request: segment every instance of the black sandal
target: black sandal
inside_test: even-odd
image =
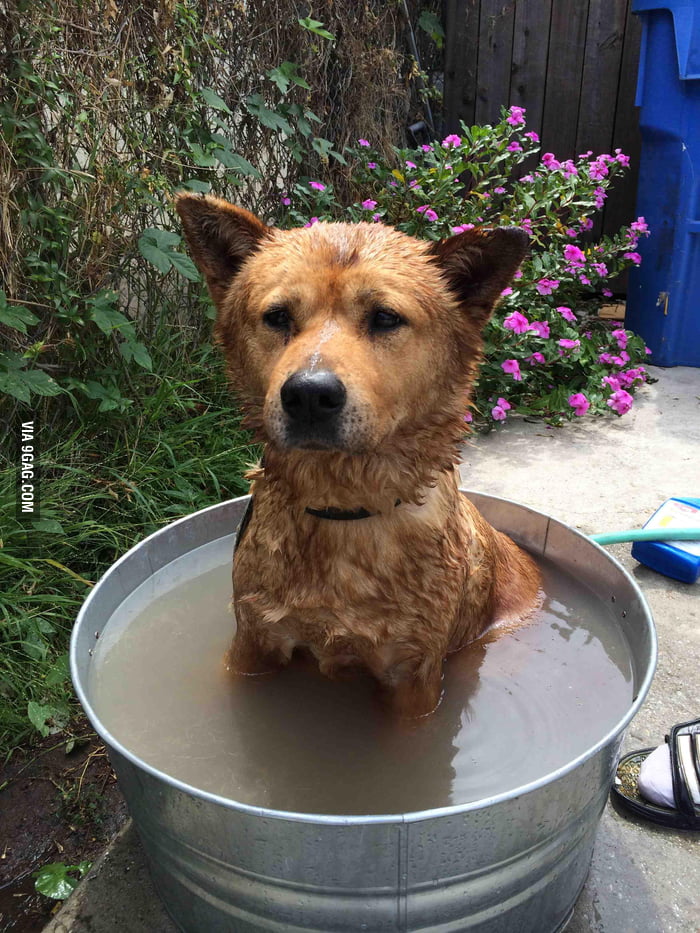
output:
[[[686,830],[700,830],[700,718],[690,722],[675,725],[665,739],[670,749],[671,773],[676,808],[671,808],[648,802],[640,794],[638,788],[638,776],[642,763],[655,748],[644,749],[628,754],[620,759],[611,792],[611,799],[623,816],[633,815],[670,828]]]

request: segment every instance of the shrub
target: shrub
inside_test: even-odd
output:
[[[461,133],[415,149],[396,149],[393,168],[364,138],[346,153],[364,196],[347,208],[339,204],[331,185],[314,179],[303,181],[281,197],[281,225],[309,225],[319,221],[343,220],[388,223],[411,235],[435,241],[478,225],[516,225],[530,234],[532,249],[485,330],[485,358],[473,401],[478,423],[486,425],[504,421],[509,413],[536,414],[555,422],[589,413],[626,413],[632,407],[634,390],[649,379],[643,364],[648,352],[641,338],[596,317],[602,299],[612,297],[608,282],[625,269],[642,261],[636,250],[638,238],[649,233],[643,217],[594,243],[589,240],[595,213],[603,206],[610,183],[630,162],[619,149],[614,155],[585,153],[576,160],[560,161],[546,152],[531,171],[523,171],[523,163],[532,163],[539,148],[537,134],[525,130],[524,109],[512,106],[495,126],[462,127]]]

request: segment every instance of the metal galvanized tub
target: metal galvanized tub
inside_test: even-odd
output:
[[[581,581],[613,607],[630,649],[634,698],[623,717],[597,743],[559,769],[513,791],[463,805],[397,815],[353,816],[292,813],[245,805],[187,785],[145,763],[109,733],[93,709],[89,676],[97,637],[109,629],[110,617],[130,593],[175,559],[219,539],[229,538],[243,515],[248,496],[199,511],[151,535],[116,562],[94,588],[80,612],[71,642],[71,667],[75,688],[88,717],[109,748],[111,760],[147,853],[153,878],[168,911],[180,928],[191,933],[281,931],[477,931],[481,933],[553,933],[565,927],[587,875],[597,827],[613,777],[623,732],[648,692],[656,661],[656,639],[650,612],[635,582],[603,549],[562,523],[507,500],[471,492],[467,493],[492,524]]]

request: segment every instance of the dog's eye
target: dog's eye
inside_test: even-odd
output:
[[[278,306],[267,309],[263,316],[263,322],[269,327],[276,330],[289,331],[291,324],[291,318],[286,308]]]
[[[378,308],[373,311],[370,317],[369,324],[370,331],[376,332],[393,330],[399,327],[405,323],[404,319],[394,311],[384,308]]]

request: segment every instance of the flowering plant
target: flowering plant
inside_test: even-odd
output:
[[[351,206],[341,207],[330,184],[311,179],[281,197],[281,226],[310,225],[320,220],[343,220],[388,223],[416,237],[437,240],[476,226],[519,226],[531,237],[531,251],[485,329],[485,357],[474,396],[475,420],[485,425],[504,421],[509,413],[538,414],[553,422],[611,410],[621,416],[632,407],[634,391],[649,378],[643,364],[649,351],[639,336],[598,319],[595,311],[604,298],[612,297],[608,281],[629,266],[642,262],[636,248],[639,237],[648,235],[647,225],[641,217],[615,234],[589,243],[595,212],[603,207],[611,181],[629,165],[629,158],[618,149],[614,154],[583,153],[577,160],[560,161],[550,152],[536,161],[539,149],[537,133],[525,130],[525,109],[513,105],[495,126],[462,127],[461,133],[414,149],[395,149],[396,166],[387,165],[367,139],[359,139],[356,147],[346,150],[353,176],[363,196]],[[535,167],[523,171],[525,161]]]

